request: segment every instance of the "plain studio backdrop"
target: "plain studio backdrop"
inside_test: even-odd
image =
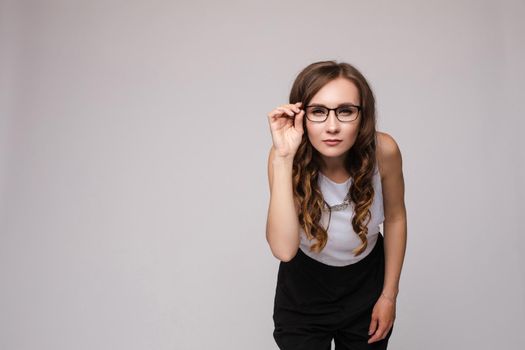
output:
[[[525,6],[522,1],[69,1],[3,1],[0,10],[0,185],[0,348],[7,350],[50,349],[274,349],[272,312],[278,264],[264,237],[269,198],[267,159],[272,140],[266,113],[287,101],[292,81],[300,70],[314,61],[334,59],[356,65],[369,81],[377,99],[378,129],[393,136],[402,150],[408,220],[408,244],[400,284],[395,327],[389,349],[516,349],[525,347],[525,227],[518,215],[524,212],[524,151]]]

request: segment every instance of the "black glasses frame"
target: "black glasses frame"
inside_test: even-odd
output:
[[[309,105],[305,106],[305,111],[306,113],[306,108],[310,107],[314,107],[323,108],[327,110],[328,110],[324,120],[320,121],[316,121],[312,120],[309,118],[307,112],[306,114],[306,118],[311,121],[315,123],[320,123],[325,122],[328,118],[331,110],[332,111],[333,110],[335,114],[337,119],[341,122],[352,122],[356,120],[359,116],[362,110],[362,107],[357,105],[349,104],[344,104],[344,105],[334,108],[329,108],[325,106],[319,105]],[[358,110],[357,115],[354,120],[347,121],[343,121],[339,119],[339,115],[338,110],[345,107],[356,107]]]

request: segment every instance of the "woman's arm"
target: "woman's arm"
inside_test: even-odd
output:
[[[385,274],[383,292],[388,297],[396,299],[399,289],[399,283],[402,266],[406,249],[407,233],[407,223],[406,210],[404,200],[404,180],[402,170],[402,158],[399,147],[393,138],[389,134],[383,133],[377,133],[381,136],[378,139],[378,156],[382,180],[382,188],[385,218],[383,226],[384,226]]]
[[[268,160],[268,174],[270,190],[270,200],[267,219],[266,232],[266,239],[270,246],[273,255],[281,261],[289,261],[295,256],[299,247],[300,240],[299,231],[298,208],[294,205],[293,194],[292,169],[293,163],[293,157],[283,157],[275,156],[272,144]]]

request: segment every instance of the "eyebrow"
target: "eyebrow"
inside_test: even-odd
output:
[[[350,102],[345,102],[340,104],[335,108],[337,108],[342,106],[349,105],[355,106],[357,105]],[[324,107],[329,108],[326,105],[317,103],[313,103],[309,105],[311,106]]]

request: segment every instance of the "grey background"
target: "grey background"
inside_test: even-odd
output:
[[[278,261],[271,254],[264,235],[269,195],[266,168],[271,139],[266,113],[286,101],[293,79],[304,66],[317,60],[334,59],[354,63],[369,80],[378,100],[378,129],[393,135],[402,150],[408,217],[408,245],[400,285],[395,330],[390,341],[390,349],[469,349],[524,348],[525,292],[524,223],[518,218],[524,209],[524,112],[525,46],[523,42],[525,6],[523,1],[256,1],[2,1],[0,11],[0,215],[0,349],[274,349],[272,311]]]

